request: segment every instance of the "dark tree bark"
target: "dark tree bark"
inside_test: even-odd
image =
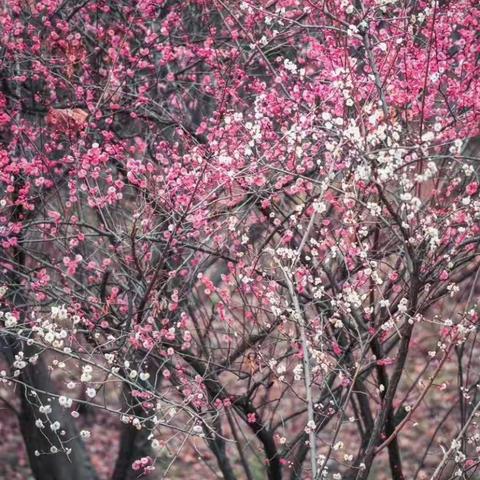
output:
[[[126,424],[122,423],[119,449],[112,477],[112,480],[133,480],[138,478],[139,472],[132,469],[132,465],[134,461],[147,456],[153,457],[153,451],[149,437],[154,427],[152,423],[147,420],[140,430],[130,423]],[[130,386],[124,384],[123,393],[124,391],[124,402],[126,408],[131,408],[133,414],[138,418],[145,418],[145,412],[142,407],[138,402],[131,394]]]
[[[121,431],[120,447],[112,478],[112,480],[133,480],[138,478],[138,472],[132,469],[132,463],[139,458],[152,455],[152,449],[147,438],[150,432],[148,429],[137,430],[132,424],[123,424]]]
[[[53,397],[44,393],[38,393],[32,397],[32,391],[54,392],[55,389],[50,379],[47,367],[40,358],[36,364],[25,368],[22,375],[22,380],[33,388],[22,387],[21,398],[21,412],[19,418],[19,423],[27,450],[31,467],[36,480],[96,480],[97,476],[91,464],[83,443],[74,424],[69,415],[58,403],[58,397]],[[61,427],[59,432],[53,432],[49,427],[49,422],[44,414],[39,414],[38,408],[40,404],[51,406],[52,410],[48,415],[50,422],[60,421]],[[39,417],[44,423],[46,428],[40,429],[35,426],[35,422]],[[51,447],[56,447],[60,452],[53,455],[49,453]],[[63,448],[72,449],[68,455],[64,452]],[[38,457],[35,453],[36,451],[42,452]],[[60,432],[65,431],[64,436]]]
[[[31,363],[27,360],[39,353],[36,347],[28,345],[8,335],[0,335],[0,350],[12,371],[16,369],[14,365],[16,355],[23,352],[27,364],[21,371],[19,378],[21,383],[19,391],[21,404],[20,413],[18,419],[33,474],[37,480],[94,480],[98,478],[89,458],[74,422],[68,411],[59,404],[57,390],[51,379],[47,366],[41,354],[35,363]],[[5,280],[13,286],[10,295],[25,319],[25,307],[27,303],[22,291],[21,285],[17,277],[10,272]],[[40,406],[50,406],[50,413],[40,413]],[[56,422],[60,422],[60,428],[54,432],[49,426]],[[36,420],[42,420],[44,428],[40,429],[35,424]],[[23,255],[17,255],[20,264],[23,265]],[[58,449],[57,453],[50,452],[52,447]],[[65,449],[69,449],[68,455]]]

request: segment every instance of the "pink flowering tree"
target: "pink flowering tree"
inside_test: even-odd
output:
[[[185,0],[110,1],[8,0],[1,6],[0,117],[0,403],[14,415],[35,479],[75,480],[152,478],[296,479],[475,478],[480,461],[478,348],[477,343],[480,224],[478,133],[480,122],[480,8],[476,0]]]

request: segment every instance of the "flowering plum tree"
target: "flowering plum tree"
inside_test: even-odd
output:
[[[479,174],[476,138],[480,123],[480,7],[475,0],[148,0],[40,0],[8,0],[2,3],[0,78],[0,337],[2,406],[15,414],[35,479],[130,479],[148,475],[154,478],[294,479],[475,478],[480,461],[478,347],[477,342],[480,225]]]

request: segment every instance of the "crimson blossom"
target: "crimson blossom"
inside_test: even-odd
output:
[[[2,478],[53,480],[223,478],[227,480],[428,479],[478,478],[480,443],[479,350],[477,346],[480,220],[478,135],[480,123],[480,6],[476,0],[241,0],[5,0],[0,7],[0,403]]]

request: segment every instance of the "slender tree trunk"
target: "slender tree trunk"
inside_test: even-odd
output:
[[[120,440],[120,445],[114,470],[111,480],[134,480],[138,478],[139,472],[132,469],[132,465],[134,461],[140,458],[148,456],[153,457],[153,450],[151,446],[151,442],[148,438],[152,430],[152,425],[148,422],[140,430],[131,424],[122,424]],[[138,400],[132,397],[129,386],[124,385],[124,393],[126,401],[131,406],[137,404],[133,409],[133,413],[139,418],[143,417],[145,413],[140,405],[138,405]]]
[[[152,449],[147,438],[150,432],[148,429],[137,430],[132,424],[126,424],[122,426],[121,432],[120,447],[112,478],[112,480],[133,480],[138,478],[138,472],[132,469],[132,463],[139,458],[147,456],[152,456]]]

